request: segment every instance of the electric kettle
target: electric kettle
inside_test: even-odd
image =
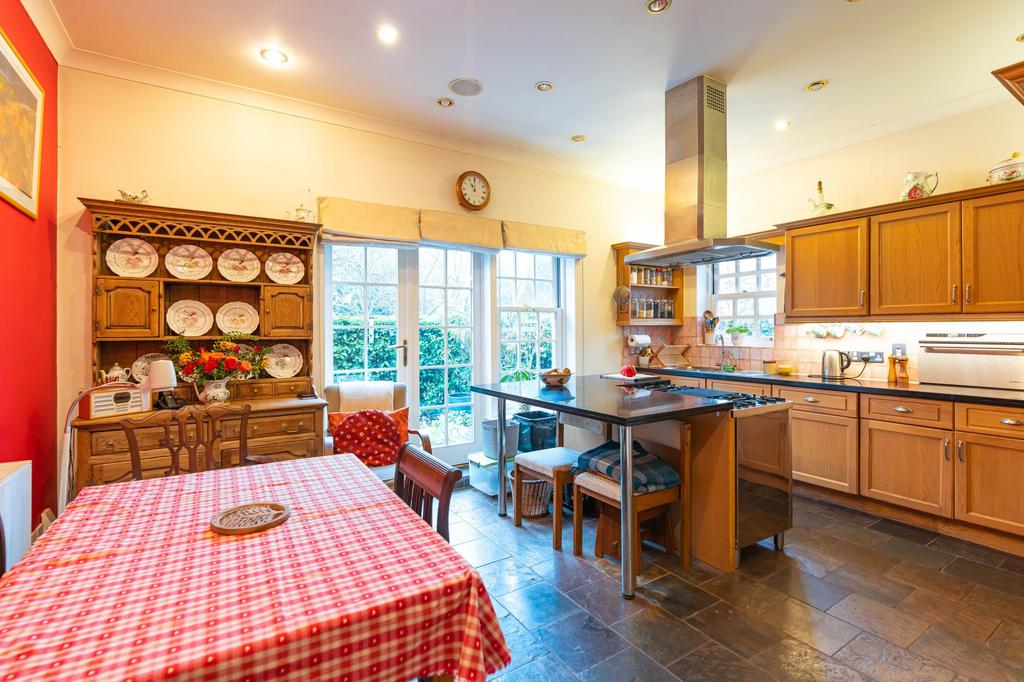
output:
[[[824,380],[841,380],[845,378],[844,371],[851,366],[851,359],[848,353],[837,350],[825,350],[822,355],[821,370],[821,375]]]

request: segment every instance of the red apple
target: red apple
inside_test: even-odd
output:
[[[635,367],[631,365],[625,365],[620,370],[621,375],[628,377],[633,377],[638,373]]]

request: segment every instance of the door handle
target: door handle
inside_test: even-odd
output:
[[[970,304],[971,302],[971,285],[972,284],[968,283],[965,288],[965,303]]]
[[[943,454],[945,461],[950,462],[950,439],[945,439],[943,443]]]
[[[957,445],[957,455],[959,463],[963,464],[965,462],[964,449],[964,440],[958,440]]]
[[[913,411],[912,409],[901,405],[897,405],[892,408],[894,412],[901,413],[912,413]]]
[[[955,304],[956,302],[957,304],[957,293],[958,285],[954,284],[953,286],[952,284],[952,297],[951,302]]]
[[[821,401],[817,398],[812,396],[805,396],[804,401],[808,403],[818,403]]]
[[[396,350],[401,349],[403,354],[402,365],[404,367],[408,366],[408,350],[409,348],[407,339],[403,339],[402,344],[397,344],[391,347],[391,348]]]
[[[859,308],[863,308],[865,304],[865,292],[866,291],[862,290],[859,293]]]
[[[1000,423],[1005,425],[1012,426],[1019,426],[1024,425],[1024,421],[1018,419],[1012,418],[1000,418]]]

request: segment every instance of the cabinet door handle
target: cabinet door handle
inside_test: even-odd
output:
[[[894,412],[907,414],[908,413],[912,413],[913,411],[912,409],[901,405],[897,405],[892,408]]]
[[[808,403],[820,403],[819,399],[813,396],[804,396],[804,401]]]
[[[859,293],[859,308],[863,308],[865,304],[865,292],[866,291],[862,290]]]
[[[964,449],[964,440],[958,440],[957,445],[957,455],[959,463],[963,464],[965,462]]]
[[[1008,417],[1000,419],[1000,423],[1005,425],[1012,426],[1019,426],[1024,425],[1024,421],[1017,419]]]
[[[971,285],[972,284],[968,283],[965,288],[965,303],[971,304]]]
[[[299,422],[295,429],[289,429],[287,422],[282,422],[282,428],[285,433],[292,434],[299,433],[302,429],[303,423]]]
[[[953,286],[952,284],[952,296],[951,300],[953,304],[957,303],[957,293],[958,285],[954,284]]]
[[[950,439],[945,439],[943,443],[943,453],[945,461],[950,462]]]

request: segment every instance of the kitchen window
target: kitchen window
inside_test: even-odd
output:
[[[563,342],[564,314],[560,301],[561,295],[559,259],[550,255],[525,252],[503,251],[497,255],[497,273],[499,353],[499,379],[509,379],[518,372],[534,375],[545,370],[562,367],[564,363],[564,346]]]
[[[731,323],[735,325],[744,325],[749,328],[754,339],[772,340],[774,336],[774,321],[777,308],[777,255],[771,254],[766,256],[719,263],[712,265],[712,284],[711,309],[720,320],[717,332],[724,333]]]

